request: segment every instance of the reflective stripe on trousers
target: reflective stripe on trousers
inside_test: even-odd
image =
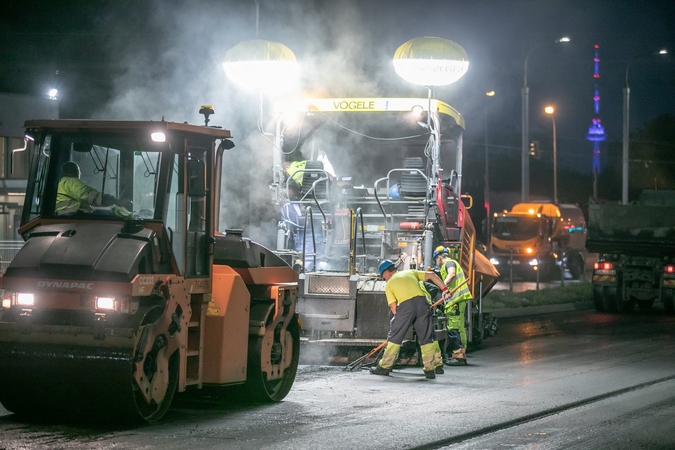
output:
[[[391,369],[393,366],[397,358],[400,351],[401,345],[388,342],[384,350],[383,355],[379,363],[380,367],[387,369]]]
[[[421,344],[422,359],[424,371],[428,371],[433,370],[438,366],[435,359],[436,357],[436,353],[437,349],[440,358],[440,350],[437,342],[435,340],[434,342],[422,345]]]
[[[442,359],[442,355],[439,343],[438,341],[433,342],[434,346],[434,350],[433,361],[434,367],[441,367],[443,364]]]

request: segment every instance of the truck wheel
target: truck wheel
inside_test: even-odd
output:
[[[583,257],[579,254],[574,254],[569,256],[570,260],[569,269],[571,275],[573,279],[578,280],[582,278],[584,273],[584,262]]]
[[[615,298],[616,311],[620,313],[625,314],[633,312],[635,305],[635,300],[628,295],[626,295],[624,291],[616,294],[614,298]]]
[[[284,334],[275,335],[272,345],[264,345],[265,338],[258,336],[250,336],[249,341],[249,350],[247,374],[246,389],[252,399],[263,402],[277,402],[283,400],[290,390],[295,379],[299,360],[300,340],[300,329],[297,316],[293,315]],[[287,351],[292,351],[291,363],[284,371],[281,378],[269,380],[267,374],[261,367],[271,364],[277,364]]]
[[[637,301],[637,305],[639,310],[642,311],[647,311],[651,309],[653,305],[654,301],[653,299],[651,300],[645,300]]]
[[[593,299],[595,310],[598,312],[605,312],[607,309],[605,303],[605,296],[604,287],[600,286],[593,286]]]
[[[662,299],[665,311],[669,314],[674,314],[675,312],[674,301],[674,291],[672,290],[663,290],[662,295]]]
[[[605,311],[610,312],[617,312],[617,305],[618,301],[617,288],[613,287],[603,286],[603,302]]]

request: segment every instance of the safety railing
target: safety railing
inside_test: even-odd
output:
[[[24,245],[24,241],[2,240],[0,242],[0,274],[3,274],[10,263],[18,252]]]
[[[390,178],[392,173],[397,172],[403,172],[407,173],[416,172],[420,174],[424,178],[428,186],[428,178],[422,170],[413,168],[396,168],[398,169],[393,169],[388,172],[387,176],[379,179],[374,182],[374,192],[375,198],[385,219],[385,228],[386,230],[389,219],[380,200],[378,193],[378,188],[380,183],[385,180],[387,181],[386,192],[387,197],[387,201],[390,201],[391,199],[389,195],[390,189]],[[391,226],[393,229],[393,216],[391,219],[392,222]]]
[[[307,206],[305,210],[305,225],[303,231],[303,240],[302,263],[302,272],[305,273],[305,260],[306,256],[313,256],[313,270],[316,270],[317,265],[316,262],[317,253],[316,250],[316,241],[314,225],[313,216],[311,206]],[[307,231],[307,223],[308,219],[311,225],[313,248],[313,252],[309,254],[306,253],[306,249],[307,241],[306,237]]]
[[[349,271],[350,275],[354,275],[356,272],[356,260],[359,258],[363,258],[363,267],[365,271],[367,263],[367,257],[365,233],[365,228],[362,209],[360,207],[355,210],[350,210],[351,221],[350,244],[350,260]],[[357,238],[357,229],[359,222],[356,218],[360,219],[361,236],[363,248],[363,254],[359,255],[356,254]]]

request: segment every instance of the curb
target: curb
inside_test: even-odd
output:
[[[494,314],[493,315],[498,318],[518,317],[550,313],[574,311],[579,310],[589,310],[594,308],[594,304],[592,301],[560,304],[527,307],[515,308],[501,309],[483,312]]]

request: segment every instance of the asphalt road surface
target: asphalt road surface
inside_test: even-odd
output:
[[[340,367],[302,366],[292,391],[283,402],[271,405],[232,404],[217,398],[179,400],[160,423],[128,429],[62,424],[24,423],[0,408],[0,449],[182,449],[189,448],[212,449],[343,449],[442,448],[475,449],[517,448],[536,449],[675,449],[675,318],[658,311],[620,315],[580,311],[501,320],[498,334],[486,340],[484,348],[469,355],[469,366],[449,368],[434,380],[425,380],[420,367],[398,370],[388,377],[374,376],[365,371],[344,373]]]

